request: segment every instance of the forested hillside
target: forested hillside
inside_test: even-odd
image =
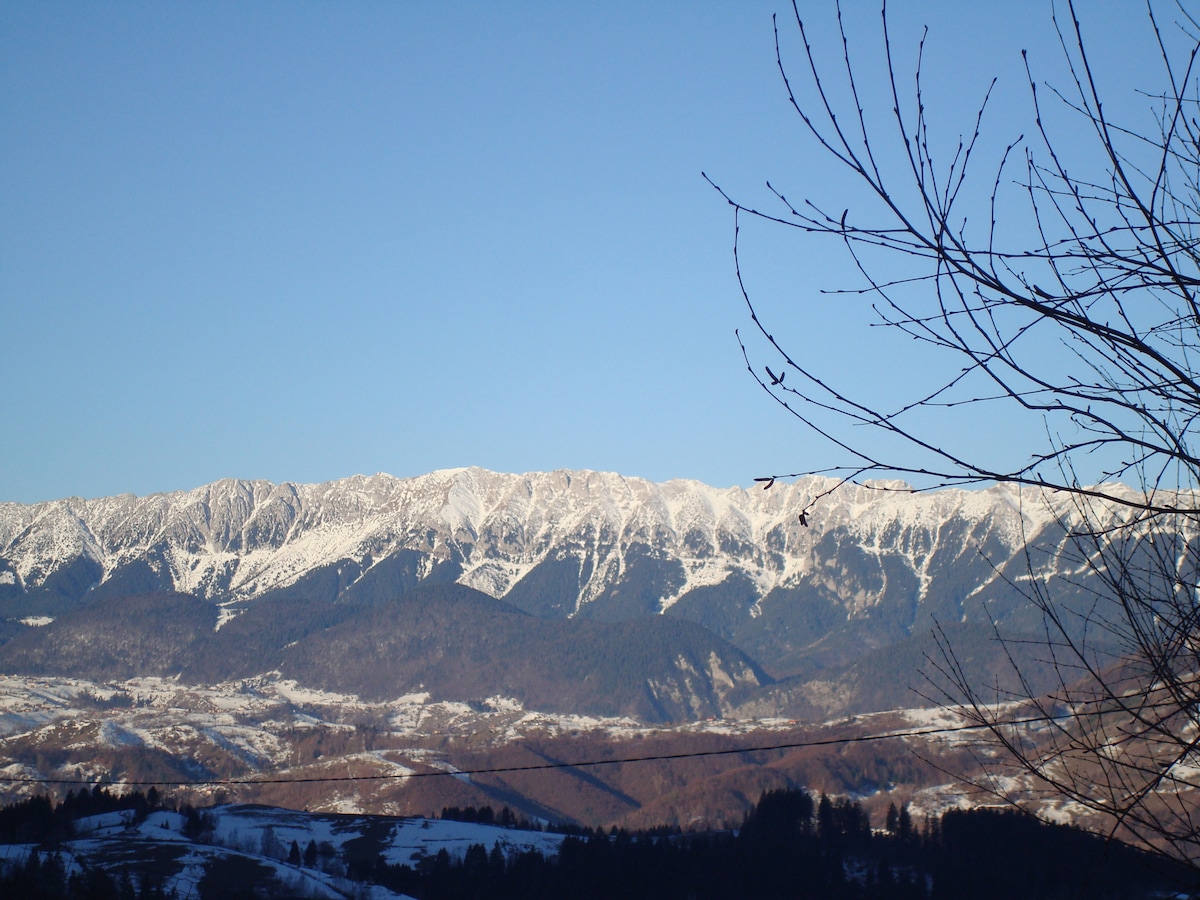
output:
[[[1157,858],[1069,827],[1044,825],[1014,812],[996,810],[950,811],[939,818],[913,822],[907,809],[891,807],[882,822],[872,822],[859,804],[791,789],[767,792],[736,831],[696,833],[664,828],[636,832],[575,829],[566,836],[536,831],[505,809],[446,809],[440,822],[345,816],[311,816],[263,807],[176,808],[155,792],[117,796],[100,787],[70,795],[59,805],[38,797],[0,810],[0,889],[6,896],[93,898],[336,896],[371,885],[376,897],[402,894],[424,900],[465,900],[469,898],[644,898],[648,900],[756,898],[887,900],[1044,900],[1070,898],[1141,900],[1188,888],[1183,871]],[[416,848],[397,856],[398,843]]]

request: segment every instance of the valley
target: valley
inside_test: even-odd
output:
[[[0,785],[9,799],[86,784],[163,785],[196,805],[235,801],[348,814],[431,815],[448,806],[509,808],[528,819],[600,827],[724,828],[740,822],[763,791],[797,786],[858,800],[874,816],[896,801],[922,816],[995,800],[998,776],[1007,795],[1025,794],[1050,818],[1087,824],[1092,813],[1042,797],[998,756],[938,692],[938,639],[951,642],[965,671],[1004,697],[1018,664],[1029,684],[1053,684],[1054,671],[1032,650],[996,641],[996,627],[1013,639],[1038,633],[1040,618],[1020,589],[1031,576],[1067,597],[1087,593],[1087,572],[1064,550],[1073,508],[1050,495],[1012,489],[913,493],[900,484],[846,485],[814,477],[766,490],[716,489],[693,482],[653,483],[606,473],[564,471],[513,475],[461,468],[403,480],[381,475],[316,485],[226,481],[175,494],[0,505]]]

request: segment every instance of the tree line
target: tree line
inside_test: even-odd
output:
[[[1046,824],[1012,809],[953,810],[916,821],[907,807],[891,807],[880,827],[875,827],[860,802],[845,798],[816,797],[801,789],[766,792],[738,829],[693,834],[677,830],[574,829],[551,857],[532,850],[508,856],[500,846],[472,845],[461,859],[442,851],[411,864],[389,864],[381,853],[365,854],[348,845],[338,866],[352,881],[382,885],[421,900],[467,900],[471,898],[655,898],[689,900],[712,898],[853,898],[857,900],[942,900],[946,898],[1142,898],[1195,889],[1184,866],[1072,827]],[[99,786],[70,794],[57,805],[48,797],[34,797],[0,809],[0,843],[25,845],[36,850],[0,870],[0,895],[54,898],[167,898],[161,880],[93,869],[68,874],[60,850],[77,818],[130,809],[135,819],[175,804],[154,790],[117,795]],[[516,815],[484,808],[446,809],[445,818],[511,827],[522,824]],[[311,846],[303,851],[294,841],[287,861],[299,868],[328,867]],[[181,806],[189,836],[204,841],[204,811]]]
[[[635,832],[587,828],[565,838],[555,858],[531,851],[507,857],[500,848],[474,844],[460,860],[442,851],[413,865],[389,865],[380,858],[350,864],[349,875],[425,900],[467,900],[471,898],[662,898],[684,900],[711,898],[853,898],[859,900],[937,900],[970,896],[975,900],[1022,898],[1136,898],[1190,888],[1183,868],[1160,858],[1072,827],[1046,824],[1013,809],[954,810],[916,822],[907,807],[890,807],[882,828],[874,828],[861,803],[791,789],[766,792],[738,830],[698,834],[662,829]],[[500,819],[477,811],[475,822]]]

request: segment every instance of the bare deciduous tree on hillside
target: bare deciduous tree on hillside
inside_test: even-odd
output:
[[[865,187],[866,201],[848,209],[792,200],[776,181],[762,205],[748,205],[716,186],[734,208],[737,273],[761,349],[742,343],[751,374],[787,411],[840,449],[846,478],[904,477],[928,487],[1006,483],[1026,486],[1031,503],[1051,492],[1074,497],[1070,541],[1055,551],[1057,569],[1077,572],[1080,590],[1068,601],[1048,590],[1033,546],[1022,589],[1040,608],[1045,628],[1037,647],[1056,673],[1057,688],[1048,694],[1025,680],[1017,654],[1011,656],[1020,690],[999,695],[969,680],[948,641],[934,663],[942,687],[1042,789],[1106,817],[1113,830],[1200,866],[1200,509],[1197,502],[1200,457],[1193,443],[1200,405],[1200,26],[1184,7],[1168,22],[1149,8],[1146,25],[1160,62],[1161,81],[1143,97],[1153,114],[1146,128],[1110,120],[1095,67],[1114,64],[1089,55],[1084,29],[1070,1],[1052,17],[1066,63],[1066,85],[1042,85],[1026,60],[1031,116],[1026,136],[989,143],[986,95],[968,131],[936,163],[921,69],[922,38],[910,74],[904,74],[884,9],[881,39],[889,110],[874,118],[865,101],[865,76],[840,14],[834,61],[821,62],[797,7],[784,35],[798,34],[801,43],[790,58],[776,30],[776,55],[789,102],[812,140]],[[807,364],[804,348],[780,338],[747,284],[739,244],[746,221],[770,223],[844,244],[857,284],[826,296],[825,303],[867,303],[874,320],[910,342],[923,368],[943,367],[940,379],[898,401],[863,394]],[[929,422],[1002,406],[1031,417],[1029,438],[1017,459],[1005,459],[1001,448],[984,452]],[[1040,719],[1037,729],[1007,723]]]

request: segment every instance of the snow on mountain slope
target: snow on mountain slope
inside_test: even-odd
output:
[[[745,574],[763,596],[774,587],[795,585],[828,559],[815,550],[829,534],[854,543],[866,556],[899,558],[927,591],[930,561],[939,552],[966,552],[963,535],[996,540],[1010,553],[1070,505],[1003,486],[974,492],[951,490],[914,494],[900,485],[841,485],[815,476],[764,489],[715,488],[693,481],[651,482],[610,473],[565,470],[512,476],[469,467],[400,480],[384,474],[309,485],[223,480],[191,490],[143,497],[128,495],[90,500],[74,498],[31,505],[0,503],[0,572],[20,591],[41,589],[55,572],[82,559],[94,564],[101,585],[125,565],[142,564],[166,587],[220,601],[244,601],[287,586],[320,567],[353,563],[356,579],[399,551],[414,551],[420,559],[418,577],[447,561],[457,567],[457,580],[501,598],[543,562],[568,561],[580,580],[577,607],[592,601],[627,576],[638,558],[677,561],[682,574],[660,600],[664,609],[695,588],[720,584],[733,572]],[[807,509],[808,528],[798,521]]]

